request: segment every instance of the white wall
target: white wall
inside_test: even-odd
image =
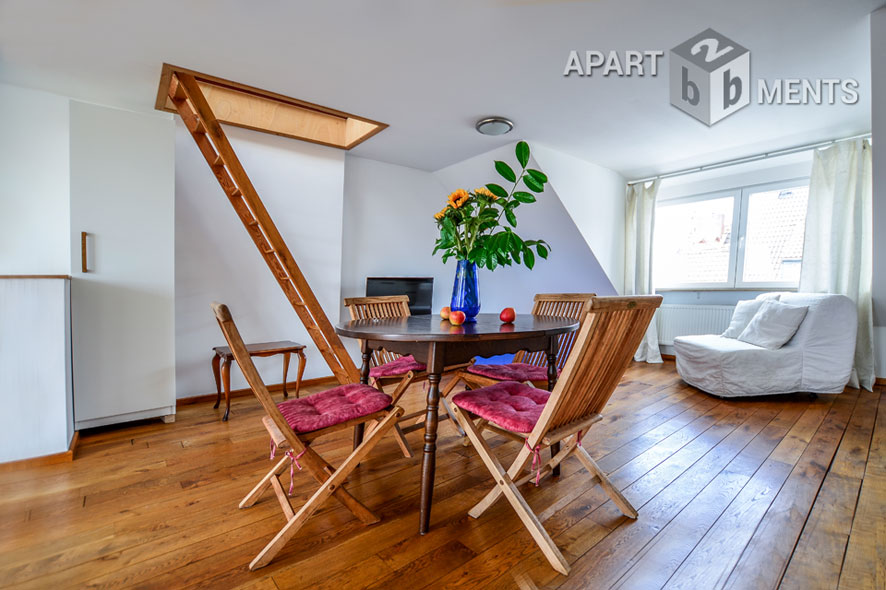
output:
[[[331,373],[247,233],[183,125],[177,121],[176,138],[176,397],[187,397],[216,391],[210,367],[211,348],[225,343],[208,305],[214,300],[228,304],[246,342],[290,339],[308,345],[306,378],[327,376]],[[336,322],[341,288],[344,151],[237,128],[225,128],[229,138],[262,199],[324,309]],[[267,383],[281,382],[282,356],[254,360]],[[232,389],[247,387],[238,369],[232,369]],[[292,362],[289,379],[294,381],[296,364]]]
[[[540,292],[595,292],[600,295],[614,295],[616,290],[555,191],[555,176],[533,159],[530,165],[547,173],[551,182],[544,193],[537,195],[537,203],[520,206],[516,211],[518,220],[517,233],[524,239],[544,239],[552,246],[548,260],[537,259],[535,267],[531,272],[523,266],[499,268],[492,272],[480,270],[481,311],[497,312],[508,305],[520,312],[530,312],[533,294]],[[490,182],[502,183],[494,168],[494,160],[503,160],[516,167],[513,143],[503,147],[437,171],[434,175],[446,189],[426,212],[431,215],[442,207],[449,192],[458,188],[470,190]],[[422,253],[432,248],[434,237],[434,232],[421,244]],[[451,259],[446,267],[454,274],[455,263]]]
[[[344,198],[342,284],[342,297],[364,296],[366,276],[434,276],[434,309],[448,305],[454,269],[454,265],[444,266],[439,256],[431,256],[436,232],[436,225],[433,215],[442,207],[440,203],[449,192],[432,173],[411,168],[348,155],[345,167]],[[341,306],[342,319],[348,318],[347,311]]]
[[[876,376],[886,379],[886,231],[886,148],[883,143],[886,139],[886,5],[871,14],[872,116],[872,133],[874,138],[873,155],[873,278],[875,349],[877,360]]]
[[[49,93],[0,84],[0,202],[0,274],[70,274],[69,225],[69,111],[68,98]]]
[[[625,178],[614,171],[547,147],[536,144],[531,147],[534,158],[549,177],[551,186],[564,206],[617,291],[622,291],[624,280],[624,246]]]

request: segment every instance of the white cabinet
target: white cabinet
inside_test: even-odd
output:
[[[2,277],[0,281],[0,398],[3,410],[0,414],[0,463],[66,452],[73,434],[71,386],[70,309],[70,280],[62,277]]]
[[[74,420],[77,429],[175,413],[174,368],[174,123],[168,115],[140,114],[72,101],[70,105],[70,180],[73,336]],[[87,232],[87,273],[81,270],[81,232]]]

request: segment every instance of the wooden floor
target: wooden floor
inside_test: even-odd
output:
[[[418,536],[419,459],[405,460],[392,439],[384,440],[350,479],[349,489],[384,518],[380,524],[364,527],[335,502],[325,505],[267,568],[250,573],[245,566],[284,523],[277,503],[270,497],[248,510],[237,510],[239,500],[269,467],[267,442],[254,398],[236,398],[228,424],[209,403],[182,407],[174,424],[154,422],[84,434],[75,462],[0,474],[0,587],[55,589],[66,588],[364,588],[553,588],[696,589],[729,588],[886,588],[886,406],[883,392],[850,391],[813,400],[804,395],[729,401],[713,398],[681,383],[671,362],[662,366],[634,365],[584,444],[641,513],[637,521],[625,520],[573,459],[564,464],[562,477],[526,487],[526,495],[573,567],[567,578],[550,569],[508,505],[502,501],[476,521],[465,513],[491,487],[491,480],[471,448],[462,447],[449,423],[442,424],[431,533]],[[320,453],[339,461],[349,450],[351,434],[341,433],[317,444]],[[303,501],[312,488],[308,475],[296,473],[294,501]],[[516,453],[517,445],[494,440],[507,459]],[[420,391],[407,395],[409,406],[420,406]],[[418,451],[421,433],[407,437]]]

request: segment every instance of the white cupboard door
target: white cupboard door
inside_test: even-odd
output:
[[[70,171],[71,203],[73,360],[75,423],[80,428],[174,413],[174,122],[166,116],[135,113],[71,101],[71,164]],[[82,270],[81,232],[86,232],[86,273]]]

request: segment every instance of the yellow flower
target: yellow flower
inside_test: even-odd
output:
[[[434,218],[438,220],[442,219],[448,211],[449,210],[449,206],[448,205],[444,208],[439,212],[435,214],[434,213]]]
[[[480,196],[484,196],[489,198],[495,201],[498,197],[495,195],[485,187],[481,187],[474,190],[474,194]]]
[[[449,205],[453,208],[456,209],[460,208],[470,197],[469,193],[463,189],[458,189],[450,194],[448,198]]]

